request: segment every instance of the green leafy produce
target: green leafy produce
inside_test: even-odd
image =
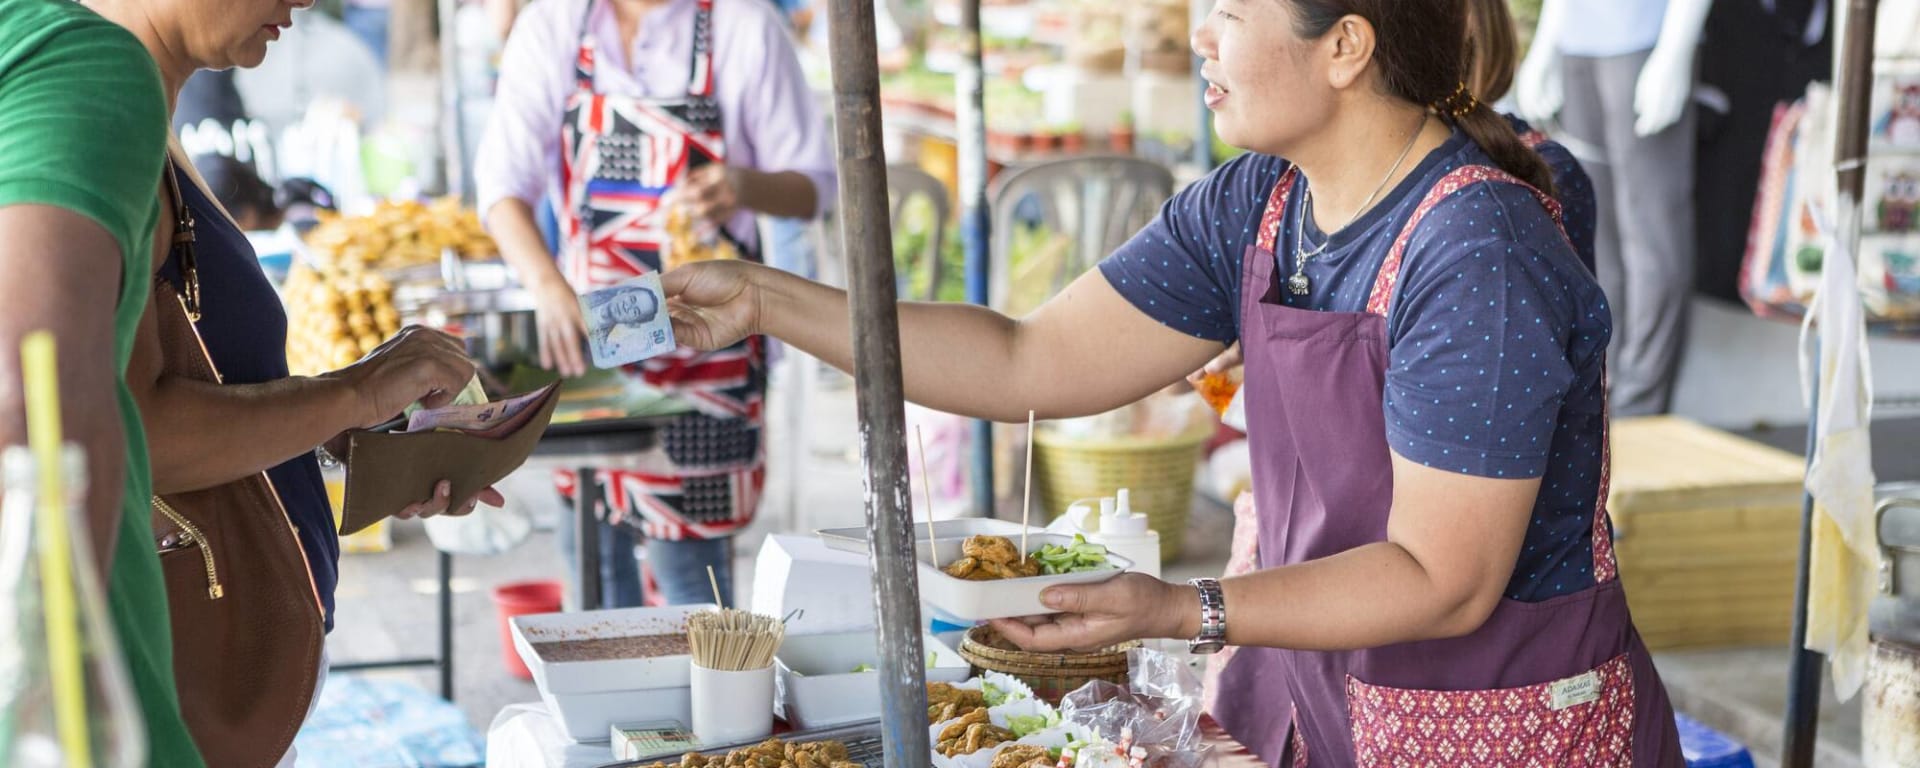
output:
[[[1031,715],[1017,715],[1009,717],[1007,728],[1020,738],[1058,725],[1061,717],[1056,713]]]
[[[986,704],[990,707],[996,707],[1015,699],[1019,694],[1002,690],[990,682],[983,682],[983,694]]]
[[[1041,563],[1044,574],[1051,575],[1102,570],[1112,567],[1108,560],[1108,550],[1102,545],[1088,542],[1083,535],[1076,534],[1072,545],[1064,546],[1046,544],[1033,556]]]
[[[864,663],[855,667],[852,671],[852,673],[867,673],[876,671],[876,669],[873,665]]]

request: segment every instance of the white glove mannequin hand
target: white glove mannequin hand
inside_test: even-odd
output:
[[[1559,51],[1559,37],[1564,6],[1559,0],[1545,0],[1530,50],[1516,73],[1515,92],[1516,105],[1521,117],[1533,123],[1547,123],[1555,118],[1564,105],[1565,89],[1562,56]]]
[[[1644,65],[1637,81],[1635,94],[1636,134],[1644,138],[1659,134],[1678,122],[1684,114],[1695,85],[1695,53],[1712,0],[1669,0],[1658,42]]]

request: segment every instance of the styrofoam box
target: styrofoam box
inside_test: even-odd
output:
[[[924,534],[916,537],[920,598],[939,617],[957,619],[964,622],[1058,613],[1041,605],[1040,593],[1055,585],[1088,584],[1106,581],[1134,567],[1132,561],[1115,553],[1107,554],[1111,569],[1066,574],[990,581],[969,581],[951,577],[928,561],[930,549]],[[962,557],[964,538],[974,535],[997,535],[1020,541],[1021,525],[992,520],[967,520],[936,523],[938,562],[945,566]],[[864,552],[867,533],[864,528],[824,530],[817,532],[830,547],[858,546]],[[1047,544],[1066,546],[1073,544],[1073,537],[1028,529],[1026,549],[1030,554]]]
[[[535,653],[535,643],[683,633],[687,616],[714,608],[712,604],[531,615],[512,618],[511,627],[516,649],[532,673],[544,701],[561,721],[570,738],[585,742],[607,741],[612,723],[657,720],[691,721],[691,657],[687,655],[551,663]]]
[[[799,730],[830,728],[879,718],[882,709],[877,672],[852,672],[862,665],[879,666],[879,656],[873,631],[868,631],[787,637],[776,657],[777,693],[783,717]],[[925,679],[930,682],[962,682],[971,675],[970,665],[956,651],[928,635],[922,638],[927,652],[933,655],[934,663],[926,668]]]

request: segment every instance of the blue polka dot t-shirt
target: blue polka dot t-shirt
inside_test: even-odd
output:
[[[1579,591],[1593,584],[1592,534],[1602,461],[1604,413],[1603,361],[1612,323],[1602,291],[1556,224],[1528,189],[1515,184],[1482,182],[1459,190],[1432,209],[1410,239],[1387,321],[1389,348],[1383,403],[1388,443],[1397,454],[1431,467],[1489,478],[1542,478],[1542,486],[1507,596],[1530,603]],[[1135,306],[1172,329],[1228,344],[1240,337],[1239,302],[1244,251],[1255,241],[1263,208],[1287,163],[1271,156],[1245,155],[1177,194],[1150,224],[1100,265],[1109,282]],[[1451,170],[1468,165],[1495,165],[1477,145],[1458,132],[1375,206],[1329,240],[1310,221],[1299,231],[1309,181],[1301,175],[1278,233],[1278,279],[1293,273],[1296,248],[1328,247],[1305,267],[1313,290],[1303,297],[1280,291],[1287,306],[1318,311],[1363,312],[1381,262],[1428,190]]]

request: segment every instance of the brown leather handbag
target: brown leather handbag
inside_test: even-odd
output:
[[[268,477],[262,473],[208,489],[152,497],[152,524],[168,593],[174,650],[174,669],[181,708],[191,733],[208,766],[246,768],[274,766],[286,754],[308,713],[316,684],[324,630],[321,605],[296,533]],[[221,381],[194,324],[198,314],[198,278],[193,253],[193,218],[181,199],[175,169],[169,159],[166,177],[178,220],[170,256],[179,263],[183,286],[179,289],[166,279],[155,279],[153,295],[166,374],[215,384]]]

